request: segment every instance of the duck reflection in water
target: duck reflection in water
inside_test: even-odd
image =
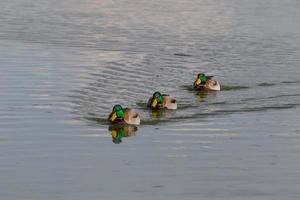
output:
[[[135,125],[131,125],[125,124],[119,125],[119,124],[117,125],[113,125],[109,126],[108,130],[111,132],[112,139],[113,143],[118,144],[122,142],[122,138],[126,137],[130,137],[135,135],[135,134],[138,129]]]
[[[210,91],[197,91],[196,95],[199,102],[203,102],[204,101],[208,98],[212,98],[216,97],[216,92]]]
[[[160,109],[156,109],[158,110],[151,110],[151,117],[152,121],[157,121],[161,119],[165,120],[169,119],[173,116],[176,111],[174,110]]]

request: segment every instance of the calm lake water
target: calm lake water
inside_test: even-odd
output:
[[[300,199],[300,22],[300,2],[296,0],[281,1],[277,0],[189,0],[185,1],[167,0],[158,1],[136,0],[52,0],[1,0],[0,6],[0,196],[4,200],[27,199],[93,200],[98,199],[124,200],[213,199]],[[105,120],[115,103],[132,107],[141,114],[142,124],[137,127],[110,127]],[[178,99],[179,109],[175,112],[152,113],[144,107],[148,97],[157,89]],[[198,94],[191,90],[191,85],[199,72],[216,75],[224,90],[217,93],[204,93]]]

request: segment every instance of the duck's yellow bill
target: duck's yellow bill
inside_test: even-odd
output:
[[[199,77],[196,81],[196,85],[200,85],[201,83],[201,79]]]
[[[115,121],[115,120],[117,117],[116,113],[113,113],[112,117],[111,115],[111,120],[112,122]]]
[[[157,100],[155,99],[154,99],[151,105],[154,109],[155,108],[157,104]]]

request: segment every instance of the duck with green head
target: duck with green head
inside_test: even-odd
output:
[[[194,82],[194,89],[199,90],[207,90],[216,91],[220,91],[220,85],[218,81],[211,76],[207,76],[203,73],[199,73],[197,76],[195,81]]]
[[[126,124],[139,125],[140,123],[140,118],[138,114],[133,109],[129,108],[125,108],[125,109],[120,105],[115,105],[112,110],[112,111],[109,116],[108,121],[112,123],[113,124]]]
[[[157,91],[153,93],[152,97],[150,97],[148,101],[147,106],[148,107],[154,110],[157,109],[169,109],[173,110],[177,109],[177,105],[176,100],[168,95],[164,94],[163,95],[159,92]]]

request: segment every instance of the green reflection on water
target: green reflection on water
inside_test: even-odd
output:
[[[135,136],[136,132],[139,129],[136,126],[132,125],[123,124],[121,125],[113,125],[109,126],[108,130],[111,132],[112,139],[113,143],[117,144],[121,143],[123,138],[126,137],[128,137]]]

